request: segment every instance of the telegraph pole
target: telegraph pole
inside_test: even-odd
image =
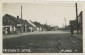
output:
[[[21,20],[22,18],[22,5],[21,7]],[[22,21],[21,23],[21,35],[22,33]]]
[[[21,7],[21,20],[22,18],[22,5]]]
[[[76,11],[76,16],[77,24],[76,22],[77,26],[77,34],[79,34],[78,22],[78,14],[77,7],[77,3],[75,3]]]
[[[46,26],[47,24],[47,18],[46,20]]]
[[[66,29],[66,18],[64,18],[65,24],[65,31]]]

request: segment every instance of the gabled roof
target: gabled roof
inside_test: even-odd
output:
[[[26,20],[22,20],[24,19],[17,18],[11,15],[7,14],[6,13],[3,17],[3,25],[15,25],[20,24],[27,25],[32,27],[32,25]]]
[[[41,27],[43,25],[38,22],[37,21],[33,22],[30,20],[31,24],[32,23],[37,27]]]
[[[15,25],[17,23],[13,21],[8,14],[5,14],[3,17],[3,25]],[[12,18],[14,18],[13,16]]]
[[[5,14],[3,17],[3,21],[6,20],[6,21],[9,20],[10,21],[11,20],[16,24],[20,24],[21,23],[20,19],[17,18],[8,14]],[[7,23],[9,23],[8,21]]]
[[[24,23],[29,26],[32,27],[34,26],[32,25],[26,20],[24,20]]]
[[[35,25],[34,25],[32,21],[27,21],[34,27],[38,27]]]

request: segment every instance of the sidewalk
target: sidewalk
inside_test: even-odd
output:
[[[3,35],[3,39],[7,39],[17,37],[23,36],[23,34],[13,34],[11,35]]]
[[[17,34],[13,34],[7,35],[3,35],[3,39],[7,39],[11,38],[18,37],[25,35],[27,35],[33,32],[25,32],[27,33],[24,33],[20,34],[22,33]]]
[[[41,32],[28,32],[20,34],[13,34],[7,35],[3,35],[3,39],[7,39],[17,37],[28,35],[32,35],[39,34],[59,34],[66,33],[70,33],[70,32],[58,31],[43,31]]]

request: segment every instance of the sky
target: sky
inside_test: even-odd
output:
[[[22,19],[26,20],[30,21],[29,20],[33,21],[37,21],[41,23],[42,24],[46,24],[46,21],[48,25],[56,26],[63,27],[64,27],[65,23],[65,19],[66,21],[66,25],[69,25],[69,21],[71,20],[75,20],[76,18],[74,17],[76,17],[75,2],[59,2],[55,3],[3,3],[3,8],[2,6],[3,14],[3,15],[8,14],[13,15],[11,16],[17,17],[18,14],[21,19],[21,5],[22,7]],[[78,15],[82,9],[83,5],[82,6],[82,2],[77,2],[78,6],[77,4],[78,8]]]

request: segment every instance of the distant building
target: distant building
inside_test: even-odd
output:
[[[28,22],[32,24],[30,25],[33,25],[33,31],[40,31],[38,32],[42,31],[42,27],[43,28],[41,24],[37,22],[34,22],[30,21]]]
[[[55,31],[59,29],[59,27],[58,26],[54,26],[52,30]]]
[[[77,25],[78,25],[78,29],[80,33],[82,33],[82,29],[83,29],[82,25],[82,21],[83,17],[82,18],[83,14],[82,11],[81,11],[78,16],[78,24],[77,23],[77,19],[70,21],[70,25],[72,25],[74,30],[77,30]]]
[[[31,33],[32,32],[37,30],[37,26],[32,23],[32,21],[28,21],[32,26],[29,27]]]

